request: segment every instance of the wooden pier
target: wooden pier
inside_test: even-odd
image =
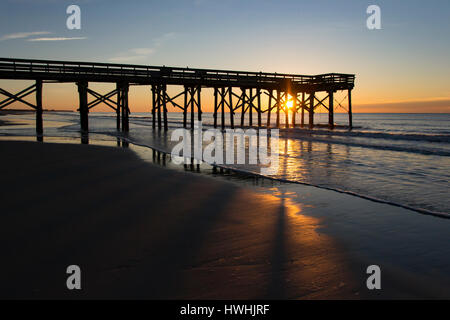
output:
[[[272,116],[276,119],[275,127],[279,128],[282,115],[285,117],[284,128],[305,127],[305,110],[309,115],[309,128],[314,128],[314,111],[322,105],[328,112],[328,124],[330,128],[335,128],[334,117],[335,102],[340,106],[333,96],[338,91],[347,91],[348,105],[349,127],[352,127],[351,92],[354,86],[355,75],[334,73],[315,75],[304,75],[183,68],[120,64],[0,58],[0,79],[21,80],[33,80],[34,84],[17,93],[12,93],[0,88],[0,94],[7,97],[0,101],[0,110],[18,101],[36,110],[36,130],[38,135],[43,135],[43,107],[42,103],[43,83],[72,82],[77,84],[79,96],[79,107],[81,132],[89,132],[88,118],[89,110],[101,103],[105,104],[116,112],[117,122],[117,130],[128,131],[130,109],[128,101],[129,87],[133,85],[147,85],[151,87],[152,101],[151,109],[153,129],[168,130],[168,104],[183,112],[183,126],[193,128],[196,114],[198,120],[202,121],[202,111],[201,94],[202,88],[213,88],[214,96],[214,127],[225,128],[227,116],[231,128],[238,126],[270,127]],[[116,88],[104,95],[89,88],[89,82],[116,83]],[[183,90],[178,94],[169,96],[167,86],[182,86]],[[36,97],[36,104],[25,101],[25,97],[34,93]],[[267,112],[267,122],[262,124],[262,116]],[[184,103],[177,103],[175,99],[184,97]],[[236,112],[240,112],[240,120],[235,117]],[[327,95],[322,98],[318,98],[319,93]],[[300,124],[296,121],[300,112]],[[267,102],[263,103],[263,96]]]

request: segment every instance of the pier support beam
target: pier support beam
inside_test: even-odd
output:
[[[214,115],[213,113],[214,121],[214,128],[217,128],[218,120],[217,121],[218,113],[219,109],[221,113],[221,130],[225,130],[226,125],[225,116],[225,109],[227,105],[229,110],[230,116],[230,124],[233,129],[234,127],[234,118],[233,120],[234,113],[234,109],[232,101],[232,87],[226,87],[228,88],[222,87],[220,88],[214,87]]]
[[[330,91],[328,92],[329,96],[329,102],[328,106],[329,116],[329,127],[330,129],[334,129],[334,92],[332,91]]]
[[[314,99],[315,93],[311,91],[309,99],[310,100],[309,105],[309,127],[311,130],[314,126]]]
[[[42,96],[42,80],[37,80],[36,83],[36,129],[37,139],[42,142],[43,128],[43,117]]]
[[[191,115],[191,130],[194,130],[194,122],[195,104],[195,91],[194,87],[191,87],[190,90],[190,97]]]
[[[273,90],[270,90],[269,95],[268,107],[267,112],[268,112],[267,119],[267,127],[269,128],[271,125],[271,118],[272,102]]]
[[[184,96],[184,107],[183,109],[184,119],[183,119],[185,127],[187,126],[186,121],[187,123],[187,113],[190,107],[190,115],[191,129],[195,129],[194,128],[195,108],[197,107],[198,115],[198,119],[200,122],[202,118],[201,101],[200,103],[201,95],[201,86],[185,86]]]
[[[228,90],[232,90],[231,88],[227,88],[227,90],[225,87],[219,88],[215,87],[214,90],[214,116],[213,114],[214,120],[214,128],[218,128],[217,127],[218,120],[217,120],[219,109],[221,113],[221,127],[223,131],[225,128],[225,104],[229,104],[226,102]],[[230,108],[230,113],[232,113],[232,108]]]
[[[251,87],[249,90],[249,102],[248,106],[249,110],[249,126],[252,127],[253,125],[253,116],[252,118],[253,110],[253,90]]]
[[[288,104],[289,94],[287,90],[286,89],[285,96],[285,107],[284,105],[285,112],[285,128],[289,128],[289,111]]]
[[[164,126],[164,130],[167,131],[168,129],[168,115],[166,99],[166,92],[167,86],[164,84],[160,86],[160,89],[161,93],[160,93],[162,101],[163,112]]]
[[[241,127],[244,127],[245,112],[246,94],[246,90],[245,88],[241,88],[242,92],[241,105],[242,103],[241,112]]]
[[[120,101],[119,99],[120,109],[118,105],[118,107],[121,111],[122,129],[123,132],[128,132],[129,130],[129,111],[128,98],[129,84],[127,83],[121,83],[120,85],[119,83]]]
[[[229,87],[229,100],[230,118],[230,123],[231,129],[234,129],[234,110],[232,98],[233,94],[232,89],[232,87]]]
[[[349,127],[351,130],[353,126],[352,123],[352,106],[351,91],[353,90],[349,89],[348,92],[348,109],[349,123]]]
[[[217,128],[217,120],[218,102],[218,88],[214,87],[214,111],[213,115],[214,123],[214,128]]]
[[[116,126],[117,130],[120,130],[120,94],[119,85],[120,84],[116,83],[116,89],[113,90],[105,94],[102,94],[91,89],[87,87],[87,93],[91,95],[94,99],[88,102],[88,110],[89,110],[102,103],[106,105],[112,109],[116,112]],[[117,95],[117,100],[113,100],[112,97]]]
[[[6,96],[7,98],[0,101],[0,110],[16,102],[20,102],[32,108],[36,111],[36,133],[38,141],[43,141],[43,115],[42,98],[42,94],[43,80],[37,79],[34,84],[15,94],[11,93],[4,89],[0,88],[0,94]],[[36,104],[35,105],[23,99],[27,96],[32,94],[35,93]],[[86,105],[87,103],[87,96],[86,98]]]
[[[259,87],[257,90],[257,103],[258,121],[258,127],[260,127],[262,126],[262,122],[261,116],[262,112],[261,107],[261,90]]]
[[[197,94],[197,98],[196,102],[197,108],[197,113],[198,121],[200,122],[202,121],[202,117],[201,100],[201,86],[197,86],[196,88]]]
[[[128,84],[125,84],[123,88],[122,94],[121,94],[123,98],[122,111],[122,131],[127,132],[129,131],[129,105],[128,94],[129,88]]]
[[[161,94],[160,89],[158,84],[156,87],[156,97],[157,103],[156,101],[157,109],[157,113],[158,129],[160,130],[162,129],[162,125],[161,108]]]
[[[157,115],[157,121],[158,129],[161,130],[164,123],[164,130],[168,130],[167,101],[171,99],[167,96],[166,88],[168,87],[164,84],[157,84],[152,86],[152,97],[153,109],[152,107],[153,124],[154,128],[156,126],[156,122],[155,115]]]
[[[304,121],[305,107],[305,92],[302,92],[301,109],[301,126],[303,129],[304,125]]]
[[[87,92],[88,86],[88,82],[84,81],[77,83],[79,95],[79,103],[80,121],[81,131],[85,133],[89,132],[88,131],[88,94],[87,96],[88,90]]]
[[[221,127],[223,131],[225,128],[225,106],[226,92],[224,87],[222,88],[221,89]]]
[[[1,101],[0,102],[0,110],[15,102],[20,102],[36,110],[36,106],[24,100],[23,98],[35,92],[36,92],[36,83],[32,85],[23,90],[16,94],[13,94],[1,88],[0,89],[0,94],[5,95],[7,98]]]
[[[188,87],[184,86],[184,97],[183,114],[183,128],[187,128],[187,119],[188,101]]]
[[[294,129],[296,125],[296,121],[297,105],[297,100],[298,100],[297,96],[297,92],[293,92],[293,98],[292,115],[292,126]]]
[[[156,127],[156,90],[155,85],[153,85],[151,86],[152,100],[152,111],[151,109],[152,115],[152,128],[155,129]]]
[[[280,93],[281,95],[279,88],[277,91],[276,112],[276,128],[279,128],[280,126],[280,106],[281,102]]]
[[[121,98],[121,94],[120,87],[119,83],[116,83],[117,98],[116,107],[116,130],[119,131],[120,131],[121,127],[121,107],[120,109],[121,103],[120,105]]]

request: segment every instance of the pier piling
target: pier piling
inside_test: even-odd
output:
[[[217,120],[218,102],[218,88],[214,87],[214,110],[213,114],[214,124],[214,128],[217,128]]]
[[[185,85],[184,88],[184,97],[183,114],[183,128],[187,128],[187,119],[188,101],[188,89]]]
[[[84,132],[88,132],[88,100],[87,96],[88,82],[84,81],[77,83],[79,95],[79,103],[80,121],[81,131]]]
[[[152,128],[155,129],[156,127],[156,90],[155,85],[151,85],[152,104],[152,110],[151,108],[152,116]]]
[[[349,89],[348,92],[348,109],[349,123],[349,127],[351,130],[353,126],[352,121],[352,106],[351,91],[353,90]]]
[[[258,127],[261,127],[262,125],[261,112],[262,114],[261,101],[261,90],[259,87],[257,90],[257,104],[258,122]]]
[[[229,87],[229,106],[230,122],[230,126],[233,130],[234,128],[234,110],[232,97],[233,95],[232,91],[232,87]]]
[[[270,90],[269,92],[268,101],[268,105],[267,114],[268,112],[267,119],[267,126],[268,128],[271,127],[271,116],[272,104],[273,90]]]
[[[116,130],[119,131],[120,131],[121,127],[121,109],[120,104],[121,106],[120,100],[121,102],[121,97],[120,84],[118,83],[116,83],[116,88],[117,94],[116,92],[117,97],[116,102],[116,110],[115,108],[116,114]]]
[[[197,118],[200,123],[202,121],[202,117],[201,100],[201,86],[197,86],[195,89],[197,93],[197,99],[198,100],[194,101],[197,106]]]
[[[42,89],[43,85],[42,84],[42,80],[36,80],[36,132],[38,137],[38,141],[42,139],[43,131],[43,116],[42,97]]]
[[[168,119],[166,98],[167,94],[166,91],[167,87],[164,83],[161,87],[161,95],[163,110],[164,128],[165,131],[169,130],[168,129]]]
[[[329,102],[328,106],[329,116],[329,128],[332,129],[334,128],[334,93],[335,92],[331,91],[329,93]]]
[[[302,92],[301,109],[301,125],[302,129],[304,126],[304,117],[305,111],[304,113],[305,109],[305,92]]]
[[[280,108],[281,100],[280,93],[280,89],[278,89],[277,92],[276,109],[276,128],[279,128],[280,126]]]
[[[122,131],[124,132],[128,132],[129,130],[129,110],[128,97],[129,85],[128,83],[124,83],[122,84],[121,85],[121,90],[120,88],[121,94],[120,93],[121,98],[122,124]]]
[[[242,105],[241,110],[241,127],[244,127],[245,112],[246,94],[246,90],[245,88],[241,88],[242,93],[241,104]]]
[[[309,105],[309,127],[311,130],[314,126],[314,101],[315,93],[311,91],[309,99],[310,100]]]
[[[225,128],[225,106],[226,92],[224,87],[222,87],[221,90],[221,129],[224,130]]]
[[[191,98],[191,128],[193,131],[194,127],[194,123],[195,105],[195,90],[192,86],[190,89]]]
[[[289,109],[287,103],[288,103],[289,95],[288,91],[286,89],[285,96],[285,104],[284,108],[285,114],[285,128],[289,128]]]
[[[293,98],[292,115],[292,126],[294,129],[296,125],[296,121],[297,105],[298,98],[297,96],[297,92],[293,92]]]
[[[252,127],[253,125],[253,93],[253,89],[251,88],[249,88],[249,101],[248,105],[249,111],[249,126]]]

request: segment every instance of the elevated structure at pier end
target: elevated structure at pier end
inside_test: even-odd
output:
[[[355,75],[349,74],[332,73],[316,75],[303,75],[223,70],[199,69],[119,64],[4,58],[0,58],[0,79],[21,80],[33,80],[33,84],[15,94],[0,88],[0,95],[5,96],[0,102],[0,110],[18,101],[36,110],[36,129],[38,136],[43,134],[43,108],[42,99],[44,82],[74,82],[78,88],[81,132],[88,132],[88,111],[103,102],[117,113],[117,130],[128,131],[130,108],[128,101],[129,87],[133,85],[148,85],[152,95],[152,103],[149,109],[152,113],[152,125],[153,129],[168,130],[167,106],[171,105],[183,112],[183,126],[193,128],[195,116],[202,121],[202,111],[201,92],[203,88],[212,88],[214,95],[214,126],[224,129],[227,116],[229,127],[270,127],[273,122],[275,127],[295,128],[305,126],[305,114],[308,113],[308,128],[314,128],[314,111],[322,105],[328,112],[328,126],[334,128],[334,112],[337,105],[342,106],[333,95],[338,91],[347,91],[348,102],[346,110],[349,117],[349,127],[352,128],[352,115],[351,92],[354,87]],[[115,89],[103,95],[89,88],[89,82],[115,83]],[[183,88],[180,93],[170,96],[167,91],[168,86],[179,86]],[[25,96],[35,94],[35,103],[24,100]],[[268,113],[264,124],[261,116]],[[318,94],[326,95],[319,99]]]

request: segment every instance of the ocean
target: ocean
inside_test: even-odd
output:
[[[287,132],[281,130],[279,145],[279,171],[270,178],[306,184],[352,194],[366,198],[412,209],[424,213],[443,215],[450,214],[449,182],[450,178],[450,114],[353,114],[354,129],[350,131],[344,128],[328,129],[321,126],[312,130],[304,129],[291,129]],[[169,130],[166,134],[151,129],[151,113],[131,113],[130,118],[130,131],[125,138],[131,143],[164,151],[169,153],[176,142],[170,142],[171,131],[182,126],[182,113],[169,113]],[[51,137],[80,138],[79,127],[79,114],[70,112],[46,112],[44,116],[44,136]],[[119,135],[115,128],[115,113],[89,113],[89,138],[93,140],[114,140]],[[35,136],[34,113],[4,114],[0,119],[21,123],[22,125],[0,126],[0,136]],[[233,165],[232,167],[241,171],[260,174],[259,167],[252,165]],[[203,128],[211,127],[213,120],[212,113],[203,113]],[[335,123],[340,124],[347,124],[347,114],[335,114]],[[315,123],[326,123],[328,118],[327,114],[315,114]],[[263,123],[267,122],[264,114]]]

